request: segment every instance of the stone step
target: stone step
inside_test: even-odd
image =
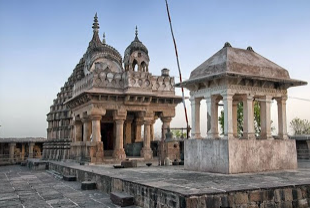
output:
[[[76,181],[77,180],[75,175],[64,175],[63,178],[65,181]]]
[[[92,190],[97,189],[96,184],[94,181],[83,181],[81,184],[81,189],[84,190]]]
[[[111,192],[110,194],[110,198],[113,203],[122,207],[129,206],[135,205],[134,204],[134,197],[130,195],[123,192]]]

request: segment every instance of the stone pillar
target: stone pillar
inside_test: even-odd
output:
[[[85,116],[82,120],[83,126],[83,142],[85,142],[90,141],[91,131],[92,131],[91,122],[89,118],[85,118]]]
[[[261,128],[261,136],[260,134],[261,139],[273,139],[273,138],[271,134],[271,96],[264,96],[266,97],[260,98],[260,110]]]
[[[141,127],[143,123],[143,119],[141,118],[136,118],[135,121],[136,128],[135,129],[136,133],[135,131],[135,142],[140,142],[142,141],[141,136]]]
[[[91,115],[91,118],[90,116],[92,123],[92,142],[100,142],[101,140],[101,132],[100,121],[102,117],[101,115]]]
[[[233,127],[233,136],[237,138],[238,136],[238,123],[237,119],[238,115],[238,102],[236,101],[234,101],[232,105],[232,111]]]
[[[153,158],[153,151],[151,150],[150,141],[150,136],[151,138],[150,131],[150,125],[152,124],[152,120],[145,120],[144,123],[144,138],[143,149],[141,151],[141,156],[143,156],[145,160],[148,160]]]
[[[35,143],[31,142],[30,144],[29,142],[29,156],[27,157],[32,158],[34,157],[33,152],[34,147]]]
[[[207,138],[212,139],[219,138],[218,127],[218,102],[216,98],[216,96],[212,95],[210,96],[206,96],[207,110]]]
[[[81,120],[77,119],[74,121],[75,136],[74,141],[75,142],[83,141],[82,140],[82,124]]]
[[[131,134],[132,129],[131,129],[133,118],[128,117],[126,118],[125,127],[125,139],[124,143],[127,144],[128,144],[132,143],[132,139]]]
[[[114,119],[116,126],[116,133],[115,144],[114,148],[113,157],[117,159],[125,159],[126,157],[126,155],[123,146],[123,133],[124,119],[116,118],[118,119]]]
[[[228,139],[233,138],[233,123],[232,114],[232,110],[233,94],[231,93],[224,93],[222,94],[224,106],[224,139]]]
[[[24,161],[25,151],[25,145],[26,144],[22,143],[21,157],[21,160]]]
[[[243,138],[248,139],[255,139],[254,119],[253,96],[251,95],[245,95],[243,99]]]
[[[151,142],[155,140],[155,136],[154,127],[155,121],[156,120],[152,121],[150,129],[151,133]]]
[[[287,96],[282,96],[282,97],[275,99],[277,100],[278,112],[278,135],[280,139],[289,139],[287,133],[287,128],[286,111],[286,104]]]
[[[191,139],[198,138],[200,139],[201,138],[200,127],[200,103],[201,99],[199,98],[192,97],[190,98],[191,106],[191,117],[192,121],[191,132]]]
[[[9,143],[9,161],[12,163],[14,163],[14,156],[16,143]]]
[[[170,127],[170,123],[172,119],[171,117],[161,117],[161,120],[163,124],[162,125],[162,131],[163,129],[162,135],[165,140],[166,136],[166,135],[168,127]]]

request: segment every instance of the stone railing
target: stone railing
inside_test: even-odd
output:
[[[85,77],[81,80],[76,83],[73,88],[73,97],[78,95],[87,90],[94,88],[99,88],[125,90],[137,90],[141,92],[156,92],[154,93],[160,92],[166,94],[174,94],[174,77],[166,76],[154,76],[150,73],[144,72],[140,72],[128,71],[121,73],[109,72],[102,70],[94,70],[93,72]]]

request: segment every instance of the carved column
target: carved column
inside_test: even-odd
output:
[[[214,139],[219,137],[218,128],[218,102],[215,95],[211,95],[204,97],[206,98],[207,108],[207,138],[210,139]]]
[[[243,138],[248,139],[255,139],[254,119],[253,96],[251,95],[245,95],[243,99]]]
[[[275,99],[277,100],[278,114],[278,134],[279,138],[284,139],[288,139],[287,131],[287,127],[286,110],[286,104],[287,96],[282,96],[282,97]]]
[[[170,126],[170,123],[172,119],[171,117],[161,117],[161,120],[163,124],[161,125],[163,125],[162,128],[163,130],[162,135],[165,140],[166,136],[167,130]]]
[[[238,102],[236,101],[234,101],[232,105],[232,111],[233,127],[233,136],[237,138],[238,136],[238,123],[237,119],[238,115]]]
[[[26,144],[22,143],[22,147],[21,156],[21,160],[24,161],[25,151],[25,145]]]
[[[75,119],[74,124],[75,133],[74,142],[77,142],[82,141],[82,123],[80,119]]]
[[[88,117],[84,117],[82,118],[83,128],[83,142],[85,142],[90,141],[91,131],[92,131],[91,122],[89,118]],[[100,118],[101,120],[101,117]],[[99,121],[100,123],[100,120]]]
[[[141,151],[141,156],[145,157],[143,158],[147,160],[154,158],[153,157],[153,151],[151,150],[150,141],[150,136],[151,138],[150,131],[150,125],[152,124],[152,120],[145,120],[144,123],[144,138],[143,149]]]
[[[101,132],[100,121],[102,117],[101,115],[91,115],[91,118],[90,116],[92,123],[92,142],[100,142],[101,140]]]
[[[261,128],[261,139],[273,139],[272,135],[271,134],[271,96],[266,96],[262,98],[260,98],[260,110]]]
[[[16,143],[9,143],[9,161],[12,163],[14,163],[14,156]]]
[[[232,114],[232,110],[233,94],[227,92],[222,94],[224,106],[224,139],[228,139],[233,138],[233,123]]]
[[[131,140],[132,142],[131,133],[132,129],[131,128],[133,119],[134,118],[130,117],[127,116],[125,124],[125,139],[124,143],[127,144],[132,143]]]
[[[151,142],[155,140],[155,136],[154,127],[155,121],[156,120],[152,121],[150,129],[151,133]]]
[[[124,119],[121,119],[117,118],[119,119],[114,119],[116,126],[116,133],[115,144],[114,148],[113,157],[117,159],[125,159],[126,157],[126,155],[123,146],[123,133]]]
[[[29,158],[33,158],[34,157],[33,152],[34,147],[35,143],[31,142],[30,144],[29,142]]]
[[[141,118],[136,118],[135,121],[136,128],[135,129],[136,133],[135,131],[135,142],[140,142],[142,141],[141,136],[141,127],[143,123],[143,119]]]
[[[191,137],[192,139],[197,138],[201,138],[200,127],[200,103],[201,99],[199,98],[192,97],[190,98],[191,106],[191,116],[192,122],[191,133]]]

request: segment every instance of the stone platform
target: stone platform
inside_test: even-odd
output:
[[[159,167],[154,164],[150,167],[146,167],[144,163],[139,163],[137,168],[132,168],[114,169],[112,165],[91,165],[81,166],[76,163],[50,162],[49,168],[64,174],[76,175],[78,181],[90,180],[96,181],[98,190],[108,193],[116,191],[122,191],[135,197],[135,204],[142,207],[155,208],[161,207],[170,208],[190,208],[251,207],[255,208],[272,207],[310,207],[310,171],[309,166],[303,164],[303,168],[296,170],[291,170],[276,172],[227,175],[223,174],[189,171],[184,169],[184,166],[169,166]]]

